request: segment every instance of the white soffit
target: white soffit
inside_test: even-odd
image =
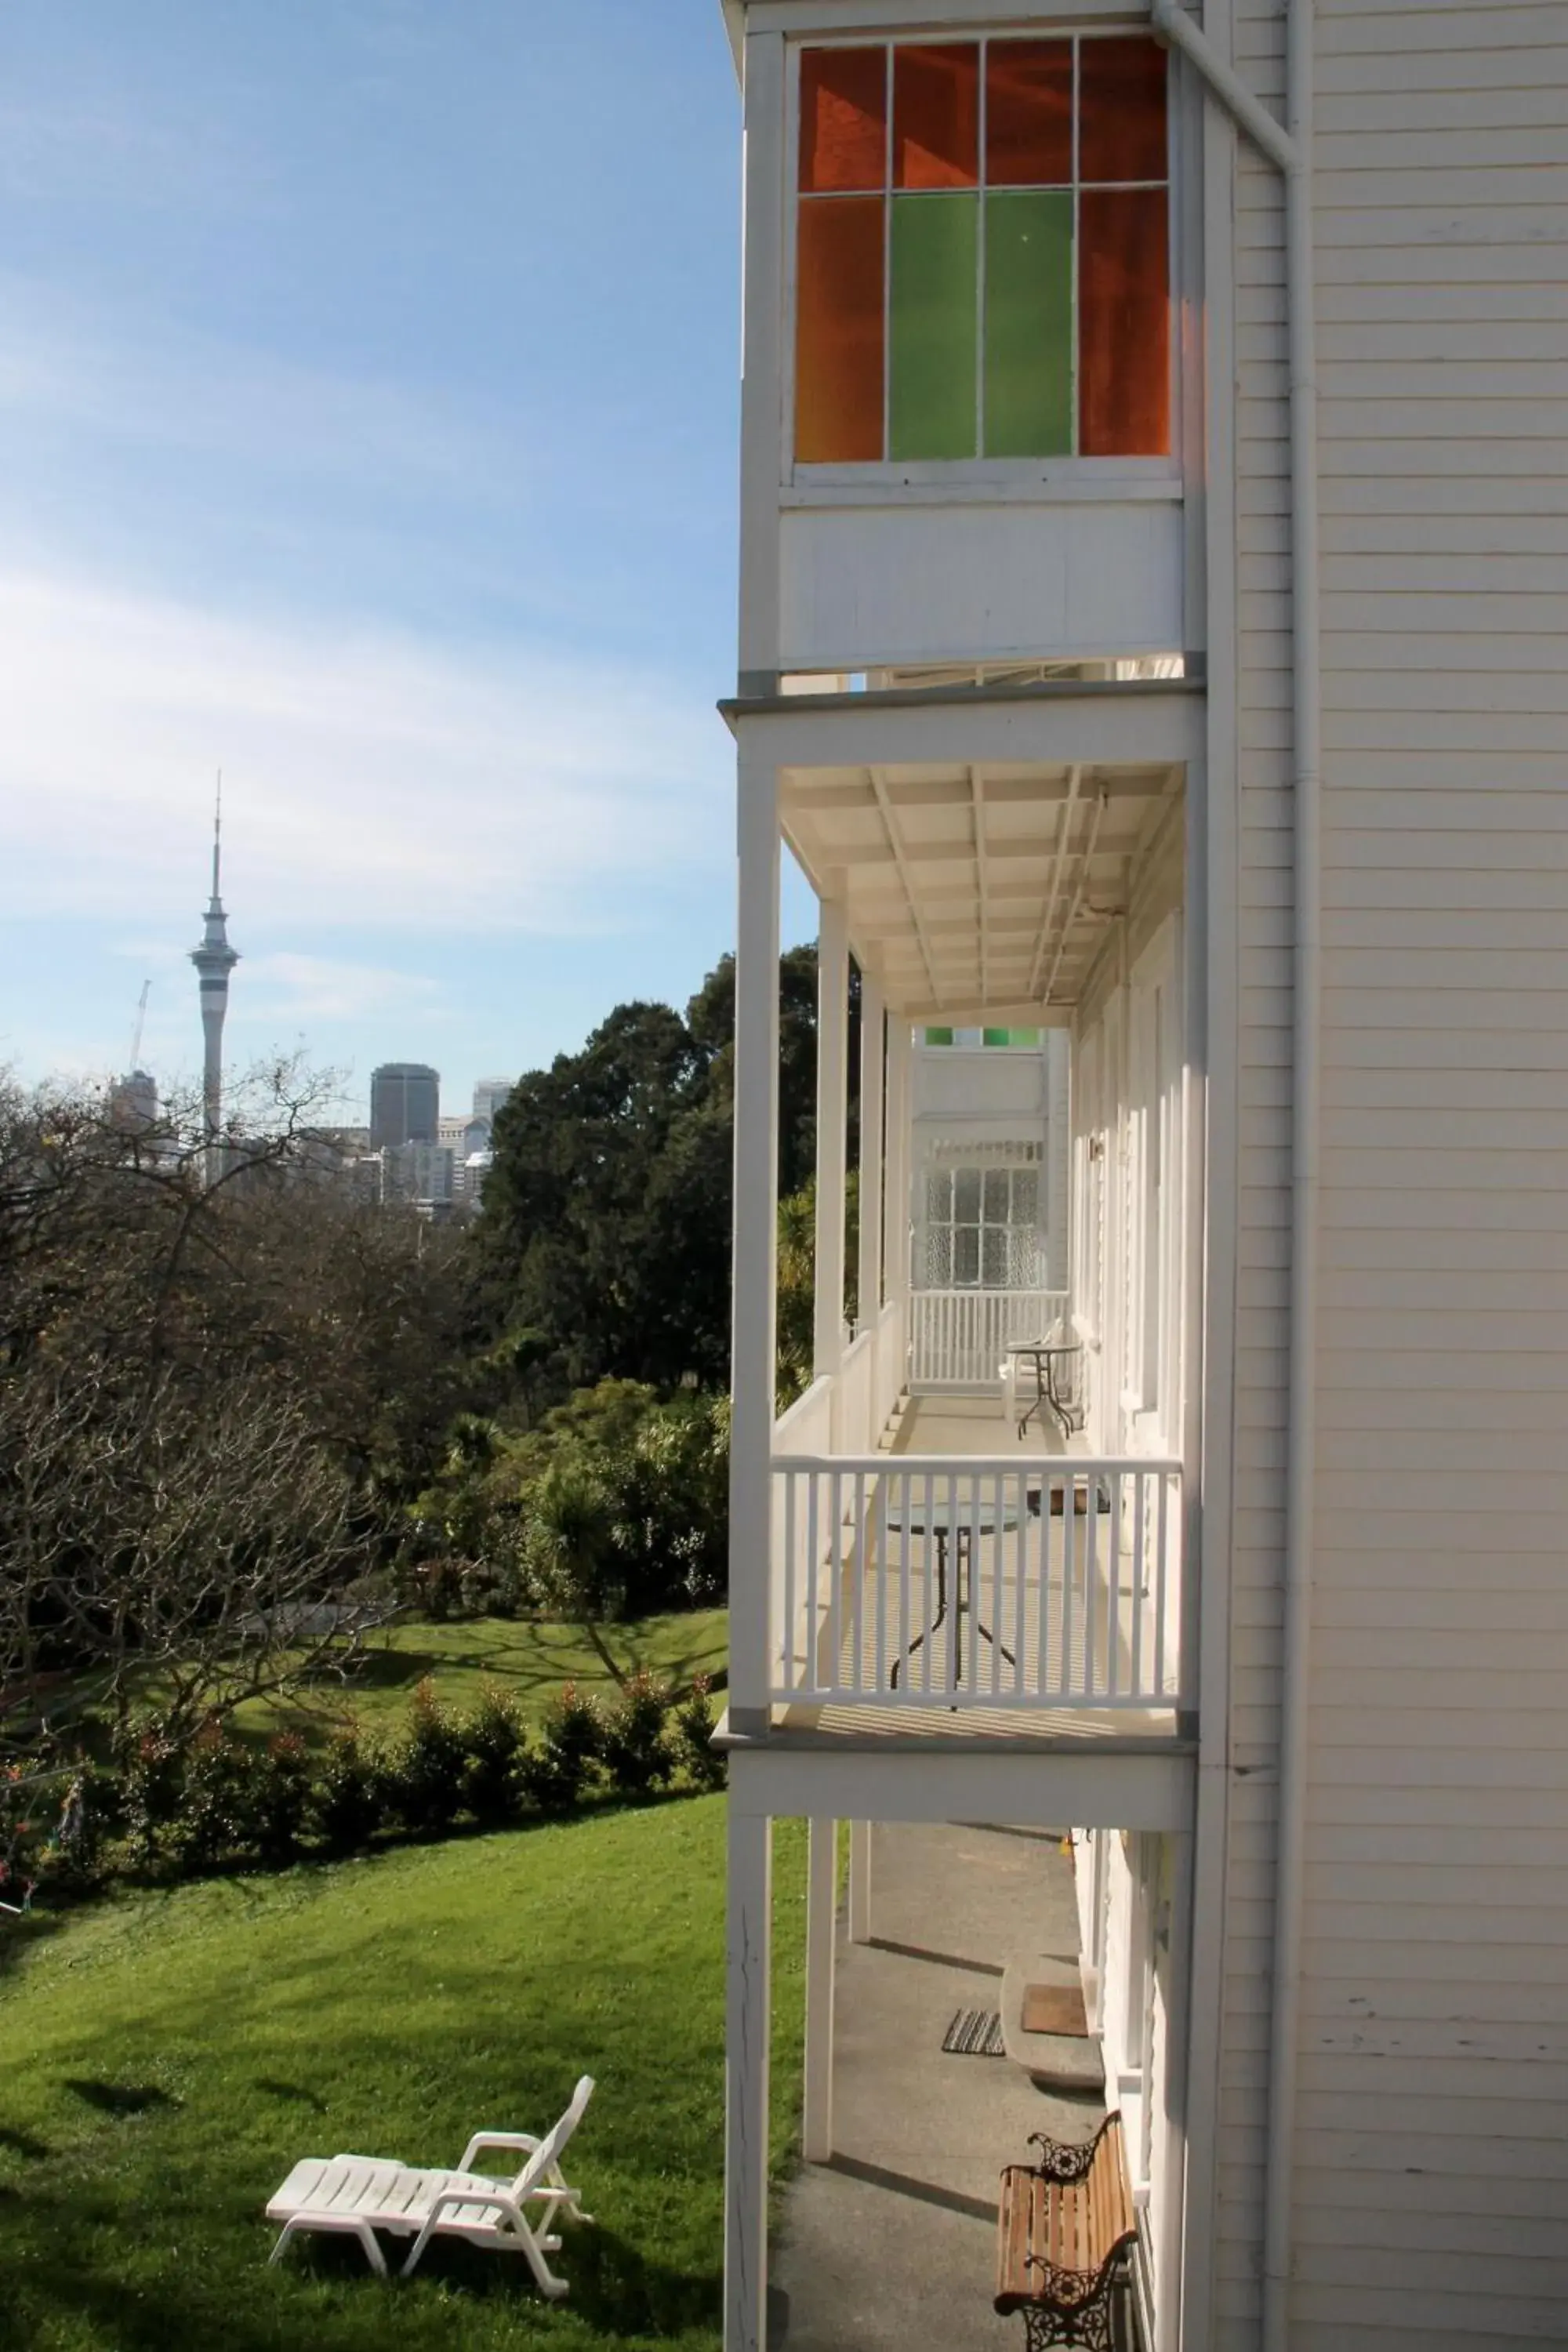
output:
[[[1109,923],[1126,911],[1140,868],[1181,784],[1182,770],[1173,765],[1016,764],[846,766],[787,771],[783,780],[783,823],[788,843],[818,896],[843,898],[857,960],[882,983],[891,1010],[914,1015],[985,1005],[1070,1006],[1088,977]]]

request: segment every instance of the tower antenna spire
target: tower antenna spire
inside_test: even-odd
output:
[[[229,976],[239,957],[227,940],[226,914],[220,897],[221,815],[221,769],[218,772],[213,843],[212,893],[200,944],[190,954],[197,971],[204,1036],[204,1118],[207,1182],[215,1182],[222,1171],[222,1033],[227,1007]]]

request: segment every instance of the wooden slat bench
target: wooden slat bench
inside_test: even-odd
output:
[[[1042,2352],[1054,2346],[1081,2346],[1092,2352],[1112,2352],[1111,2298],[1137,2231],[1126,2172],[1120,2114],[1107,2116],[1092,2142],[1077,2146],[1034,2136],[1041,2152],[1037,2165],[1009,2164],[1001,2174],[996,2311],[1001,2314],[1024,2313],[1027,2352]]]

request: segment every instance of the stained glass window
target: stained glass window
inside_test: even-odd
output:
[[[801,464],[1168,454],[1170,446],[1169,180],[1165,52],[1144,36],[1085,36],[877,44],[802,49],[796,236],[795,457]]]

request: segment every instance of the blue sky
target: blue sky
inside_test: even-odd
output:
[[[214,772],[225,771],[226,898],[238,950],[226,1042],[234,1064],[300,1041],[360,1097],[378,1059],[432,1060],[456,1108],[477,1075],[537,1066],[629,994],[684,1000],[732,936],[731,758],[713,702],[732,682],[739,244],[737,94],[716,0],[80,0],[0,19],[0,1055],[27,1077],[122,1064],[143,979],[153,982],[143,1059],[168,1080],[199,1061],[195,976],[184,956],[201,928]]]

